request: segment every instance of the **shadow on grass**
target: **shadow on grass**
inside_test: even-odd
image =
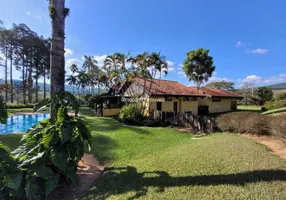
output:
[[[196,185],[201,186],[212,186],[225,184],[238,185],[242,185],[250,183],[263,182],[282,181],[286,181],[286,171],[282,170],[265,170],[249,171],[240,173],[232,174],[212,175],[192,176],[176,177],[172,177],[166,172],[162,171],[158,171],[146,172],[138,173],[136,168],[128,166],[124,168],[113,168],[107,169],[105,174],[97,183],[95,187],[90,190],[88,194],[91,195],[97,199],[103,199],[107,198],[112,195],[123,194],[129,192],[136,192],[136,194],[128,199],[138,198],[146,195],[148,191],[148,187],[156,187],[158,192],[164,192],[165,188],[172,187],[192,186]]]

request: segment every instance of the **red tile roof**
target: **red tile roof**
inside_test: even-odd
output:
[[[142,86],[146,88],[147,91],[150,90],[150,93],[154,95],[158,95],[183,96],[201,96],[201,97],[205,96],[202,92],[197,90],[197,88],[191,88],[179,83],[176,81],[163,80],[155,79],[146,79],[140,78],[138,77],[134,80]],[[145,79],[145,83],[144,82]]]
[[[218,89],[210,88],[202,87],[204,88],[200,88],[200,92],[201,90],[206,96],[217,97],[222,97],[239,98],[243,98],[243,96],[234,92]],[[190,88],[194,88],[196,87],[192,87]]]

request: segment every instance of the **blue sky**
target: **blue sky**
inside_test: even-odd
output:
[[[256,85],[264,85],[282,82],[286,82],[286,63],[284,59],[286,55],[285,47],[286,43],[286,0],[276,0],[275,3],[264,0],[242,0],[238,1],[220,0],[202,0],[198,1],[184,0],[94,0],[66,0],[66,6],[72,10],[66,22],[66,46],[67,50],[66,57],[67,68],[72,63],[81,64],[83,55],[93,55],[102,63],[105,56],[114,52],[129,52],[133,55],[146,51],[150,52],[159,51],[166,56],[169,62],[169,73],[166,79],[175,80],[187,85],[191,84],[183,74],[181,64],[184,60],[188,51],[201,47],[210,50],[210,55],[214,57],[214,63],[217,69],[210,81],[221,80],[232,80],[238,88],[245,81],[252,82]],[[13,23],[25,23],[33,30],[46,37],[50,36],[50,21],[48,15],[48,0],[10,0],[1,2],[0,17],[7,28]]]

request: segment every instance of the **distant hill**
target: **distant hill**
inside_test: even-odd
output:
[[[73,92],[73,87],[69,85],[65,85],[65,90],[71,92]],[[42,92],[44,88],[44,84],[41,82],[38,83],[38,84],[40,88],[40,92]],[[21,82],[21,80],[13,80],[14,85],[22,83]],[[46,91],[49,92],[50,92],[50,84],[46,84]],[[4,80],[2,79],[0,79],[0,84],[4,84]],[[95,93],[98,93],[98,88],[95,88]],[[102,87],[100,91],[105,92],[105,91]],[[75,86],[75,92],[77,95],[77,89]],[[10,80],[8,80],[9,85],[10,84]]]
[[[266,86],[264,87],[272,88],[272,90],[281,90],[286,89],[286,82],[284,83],[275,84]]]

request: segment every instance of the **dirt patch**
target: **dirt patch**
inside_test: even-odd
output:
[[[271,149],[272,153],[279,156],[280,157],[286,159],[286,146],[284,142],[283,144],[283,141],[276,139],[272,137],[266,136],[259,136],[259,137],[254,135],[246,134],[242,134],[242,136],[247,138],[250,139],[254,140],[266,146],[270,149]]]
[[[84,154],[83,158],[81,159],[83,160],[78,163],[78,171],[77,171],[79,178],[78,186],[74,187],[75,186],[68,186],[66,185],[60,188],[59,188],[58,192],[57,192],[59,196],[58,195],[57,199],[62,200],[72,200],[76,197],[79,198],[85,195],[88,191],[94,184],[103,174],[104,170],[104,167],[99,164],[99,163],[93,155],[89,154]]]

